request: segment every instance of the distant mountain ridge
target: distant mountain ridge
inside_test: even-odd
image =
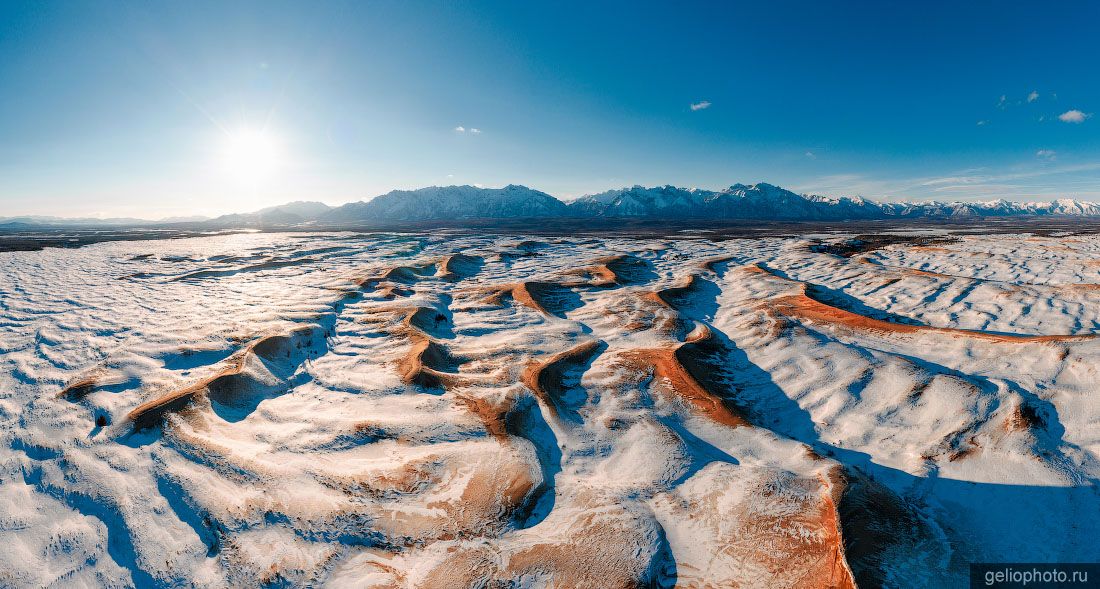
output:
[[[435,186],[412,190],[395,190],[366,201],[353,202],[336,207],[313,201],[297,201],[248,213],[237,213],[204,220],[191,218],[144,221],[136,219],[68,219],[32,216],[0,218],[0,227],[25,228],[40,225],[193,225],[218,228],[247,227],[309,226],[321,227],[456,221],[475,219],[501,220],[506,219],[567,218],[587,219],[726,220],[830,221],[891,219],[1011,217],[1016,216],[1100,216],[1099,203],[1067,199],[1044,202],[1012,202],[1003,199],[983,202],[879,202],[859,197],[833,197],[796,193],[770,184],[759,183],[750,185],[738,184],[719,190],[674,187],[670,185],[654,187],[633,186],[585,196],[566,202],[544,192],[516,184],[494,189],[474,186]]]
[[[569,204],[571,209],[584,216],[609,217],[654,217],[677,218],[809,220],[849,220],[936,217],[986,217],[1032,215],[1100,216],[1100,204],[1069,199],[1061,199],[1051,202],[1013,202],[1002,200],[983,202],[877,202],[859,197],[830,197],[795,193],[766,183],[753,185],[737,184],[719,191],[680,188],[671,186],[649,188],[637,186],[581,197]]]
[[[430,187],[413,190],[395,190],[365,202],[350,203],[334,209],[321,216],[320,221],[338,223],[378,220],[399,221],[452,220],[478,218],[500,219],[505,218],[560,217],[570,216],[570,209],[565,203],[543,192],[518,185],[509,185],[501,189],[467,186]]]
[[[859,197],[830,197],[797,193],[766,183],[736,184],[721,190],[690,189],[671,186],[651,187],[636,186],[585,196],[565,203],[543,192],[517,185],[510,185],[501,189],[455,186],[393,191],[369,201],[352,203],[334,208],[317,219],[320,224],[341,224],[479,219],[538,218],[605,218],[738,220],[829,221],[884,219],[1042,215],[1100,216],[1100,204],[1069,199],[1025,203],[1002,200],[983,202],[950,202],[882,203]]]
[[[313,222],[334,208],[323,203],[314,201],[296,201],[281,205],[269,207],[250,213],[242,213],[223,215],[203,222],[204,225],[222,228],[235,227],[261,227],[283,225],[295,225]]]
[[[11,226],[115,226],[185,223],[193,223],[207,221],[209,217],[199,215],[170,217],[154,220],[123,217],[114,218],[86,217],[67,217],[36,215],[21,215],[9,217],[0,217],[0,227]]]

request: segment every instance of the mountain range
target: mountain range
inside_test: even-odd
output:
[[[736,184],[721,190],[690,189],[671,186],[651,187],[636,186],[588,195],[566,202],[538,190],[516,184],[497,189],[468,186],[427,187],[415,190],[396,190],[369,200],[332,207],[319,202],[298,201],[249,213],[225,215],[211,219],[181,218],[146,221],[135,219],[67,219],[56,217],[20,217],[0,218],[0,227],[123,225],[195,225],[210,227],[344,226],[495,219],[568,218],[591,219],[630,218],[664,220],[694,219],[725,220],[837,221],[849,220],[1039,216],[1100,216],[1100,204],[1070,199],[1041,202],[1018,202],[999,200],[980,202],[879,202],[857,197],[830,197],[797,193],[766,183]]]

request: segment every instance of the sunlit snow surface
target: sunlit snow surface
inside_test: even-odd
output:
[[[455,235],[251,234],[175,240],[107,243],[72,249],[0,254],[0,587],[191,586],[482,587],[754,586],[959,586],[970,562],[1100,562],[1100,501],[1095,484],[1100,471],[1100,341],[1100,239],[975,236],[931,247],[895,245],[849,258],[812,252],[801,239],[736,240],[482,237]]]

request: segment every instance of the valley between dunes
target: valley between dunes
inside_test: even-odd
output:
[[[0,587],[686,587],[948,587],[965,585],[970,562],[1100,562],[1100,461],[1100,237],[965,236],[926,246],[898,243],[842,257],[800,238],[732,239],[482,236],[438,234],[269,233],[94,244],[83,248],[0,254]]]

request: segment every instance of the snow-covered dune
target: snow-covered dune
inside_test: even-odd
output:
[[[229,235],[188,239],[107,243],[0,255],[0,586],[411,587],[654,587],[950,587],[965,584],[970,562],[1097,562],[1100,470],[1100,239],[1093,237],[970,236],[924,246],[896,244],[842,258],[803,239],[710,240],[330,233]]]

